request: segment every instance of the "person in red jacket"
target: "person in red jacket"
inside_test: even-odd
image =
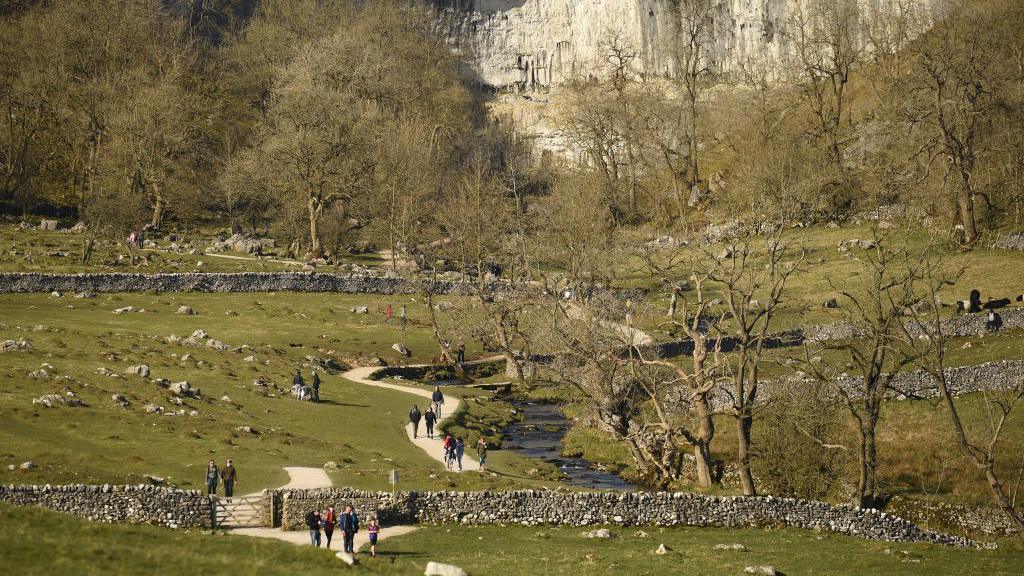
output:
[[[335,508],[332,504],[323,514],[321,518],[321,522],[326,540],[326,547],[330,549],[334,529],[338,521],[338,516]]]

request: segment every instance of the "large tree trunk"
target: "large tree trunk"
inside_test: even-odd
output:
[[[165,202],[159,187],[154,183],[150,186],[152,186],[154,198],[152,215],[151,218],[151,226],[158,229],[162,223],[162,218],[165,208]]]
[[[696,460],[696,478],[700,486],[709,487],[713,484],[712,467],[713,463],[710,446],[714,436],[714,424],[708,399],[706,394],[702,394],[696,401],[696,412],[699,423],[698,433],[694,445],[694,456]]]
[[[978,237],[972,193],[968,184],[961,185],[961,192],[958,201],[958,211],[959,219],[964,231],[964,242],[968,244],[972,244],[976,241]]]
[[[308,212],[310,232],[310,247],[311,258],[319,258],[322,254],[322,249],[319,228],[323,207],[320,201],[316,198],[311,196],[308,201]]]
[[[753,419],[749,412],[745,411],[736,420],[738,441],[737,464],[742,488],[744,495],[751,496],[756,496],[756,489],[750,466],[750,456],[751,434]]]

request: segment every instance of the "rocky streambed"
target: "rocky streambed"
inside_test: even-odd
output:
[[[565,475],[565,481],[570,484],[591,489],[623,491],[633,491],[638,489],[617,475],[599,468],[594,463],[579,457],[562,456],[564,434],[569,430],[570,423],[557,405],[526,402],[518,402],[513,405],[522,415],[522,419],[508,426],[503,432],[503,448],[531,458],[536,458],[557,466]]]

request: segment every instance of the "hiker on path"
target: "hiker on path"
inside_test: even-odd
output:
[[[455,454],[458,466],[460,473],[463,469],[462,461],[464,454],[465,444],[462,438],[458,437],[455,442]]]
[[[313,368],[312,377],[312,400],[315,402],[319,402],[319,390],[321,382],[317,370]]]
[[[428,438],[434,438],[434,427],[436,420],[435,414],[432,410],[428,409],[423,416],[426,430],[426,434]]]
[[[393,312],[392,305],[388,302],[385,309],[385,324],[389,326],[392,320]]]
[[[485,469],[487,454],[487,443],[482,435],[477,442],[477,450],[479,457],[479,470],[483,470]]]
[[[454,459],[454,440],[450,433],[446,433],[443,443],[444,451],[444,456],[446,467],[450,472]]]
[[[320,547],[321,543],[320,527],[321,525],[321,517],[319,513],[315,511],[309,511],[304,519],[309,530],[311,545],[318,547]]]
[[[298,368],[293,378],[293,383],[292,390],[295,397],[301,400],[302,398],[302,391],[305,385],[304,379],[301,375],[301,372]]]
[[[371,554],[372,557],[376,557],[376,547],[378,538],[379,528],[378,522],[376,516],[372,516],[369,521],[367,528]]]
[[[352,506],[348,505],[341,517],[339,525],[343,533],[344,551],[350,554],[355,554],[354,547],[354,539],[355,535],[358,531],[359,525],[358,517]]]
[[[400,326],[404,331],[407,319],[406,309],[406,305],[403,304],[399,310],[399,318]]]
[[[466,346],[463,337],[459,336],[457,343],[457,362],[460,366],[465,363],[465,352]]]
[[[208,489],[208,495],[216,495],[219,478],[219,472],[214,460],[210,460],[206,472],[206,481]]]
[[[415,440],[418,436],[418,426],[422,415],[417,405],[414,405],[412,409],[409,414],[410,423],[412,424],[413,428],[414,436]]]
[[[445,403],[444,397],[438,385],[435,385],[435,388],[433,392],[431,397],[433,404],[435,415],[438,422],[440,422],[442,418],[441,413],[442,415],[441,406]]]
[[[221,481],[223,482],[225,496],[228,500],[230,502],[233,495],[233,488],[236,481],[237,472],[230,459],[228,459],[224,468],[220,472]]]
[[[326,539],[326,547],[330,549],[334,529],[338,521],[338,516],[334,505],[330,505],[328,509],[322,515],[321,521]]]

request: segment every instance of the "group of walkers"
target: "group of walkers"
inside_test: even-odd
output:
[[[302,400],[306,400],[316,402],[320,402],[319,392],[321,381],[317,369],[312,370],[311,385],[307,385],[302,376],[301,371],[297,369],[293,379],[293,384],[291,389],[293,397]]]
[[[427,438],[434,439],[436,436],[434,430],[435,426],[440,420],[441,407],[444,403],[444,397],[437,385],[434,390],[431,404],[423,413],[415,403],[409,413],[409,419],[412,426],[414,439],[418,438],[419,426],[421,419],[425,424]],[[444,460],[447,470],[452,471],[457,467],[459,472],[464,471],[462,462],[465,451],[465,441],[460,437],[453,437],[451,433],[445,433],[443,440]],[[483,470],[486,464],[487,450],[487,442],[482,436],[477,443],[477,450],[479,457],[479,469]]]
[[[343,539],[343,551],[355,555],[354,541],[355,535],[359,530],[359,517],[351,505],[346,506],[341,514],[338,514],[334,505],[330,505],[326,511],[311,510],[306,514],[305,521],[309,530],[311,546],[321,547],[321,529],[326,543],[326,547],[330,548],[335,529],[341,530]],[[379,530],[379,526],[375,516],[371,516],[367,528],[372,556],[376,557],[376,547]]]
[[[130,247],[134,248],[139,249],[143,248],[145,240],[145,232],[141,230],[137,231],[131,230],[127,238],[127,243]]]
[[[232,460],[228,459],[224,467],[219,470],[215,462],[212,458],[208,464],[206,472],[206,481],[208,489],[208,495],[216,495],[219,482],[223,484],[224,492],[224,496],[230,501],[233,496],[233,490],[237,477],[237,471],[233,465]]]

